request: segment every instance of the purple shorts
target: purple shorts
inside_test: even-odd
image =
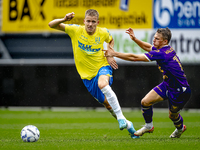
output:
[[[189,100],[189,99],[191,95],[191,90],[189,86],[185,87],[176,88],[172,88],[168,87],[166,83],[164,82],[163,82],[157,86],[152,89],[165,100],[168,99],[169,104],[169,108],[171,112],[176,113],[180,111]]]

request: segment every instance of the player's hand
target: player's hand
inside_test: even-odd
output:
[[[109,47],[108,50],[103,50],[105,49],[101,50],[104,51],[104,56],[107,57],[107,60],[110,65],[113,69],[118,69],[118,66],[115,59],[113,58],[114,54],[114,49],[111,47]]]
[[[130,38],[133,40],[136,38],[132,28],[130,28],[126,30],[126,33],[129,34]]]
[[[118,70],[118,64],[117,64],[115,59],[112,57],[106,57],[108,62],[112,68],[116,70],[117,68]]]
[[[109,47],[108,50],[102,49],[103,52],[104,50],[104,56],[107,57],[113,57],[114,56],[114,52],[115,52],[113,48],[111,47]]]
[[[73,12],[71,13],[69,13],[65,15],[64,19],[65,21],[69,21],[74,18],[75,13]]]

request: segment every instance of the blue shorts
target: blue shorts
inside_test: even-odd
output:
[[[105,99],[105,96],[104,95],[98,86],[98,80],[100,75],[106,75],[110,76],[109,83],[110,86],[113,83],[112,70],[111,66],[105,66],[101,68],[100,67],[99,71],[95,77],[90,80],[84,79],[82,80],[87,89],[90,93],[99,103],[103,103]]]
[[[152,89],[165,100],[168,99],[169,104],[169,108],[171,112],[176,113],[180,111],[189,100],[189,99],[191,95],[191,90],[189,86],[185,87],[175,88],[170,88],[165,84],[167,83],[163,82],[157,86]]]

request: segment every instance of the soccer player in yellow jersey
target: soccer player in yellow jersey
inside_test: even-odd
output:
[[[135,130],[132,123],[125,118],[123,114],[116,95],[110,86],[113,81],[112,72],[112,68],[117,69],[118,67],[113,57],[104,57],[104,52],[102,51],[103,47],[103,43],[106,42],[107,44],[107,49],[113,48],[114,44],[114,41],[111,35],[107,29],[98,27],[97,26],[99,23],[99,15],[97,11],[93,9],[90,9],[85,12],[84,26],[73,24],[64,24],[65,21],[69,21],[74,18],[75,14],[74,12],[66,14],[64,18],[52,20],[48,25],[52,28],[63,31],[69,35],[71,39],[72,43],[74,58],[76,67],[79,74],[84,84],[93,97],[100,103],[104,105],[118,121],[120,130],[127,129],[131,136],[131,138],[139,138],[139,136],[134,136]]]

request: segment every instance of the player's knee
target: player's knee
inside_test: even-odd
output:
[[[104,81],[98,81],[98,87],[101,89],[108,85],[108,83]]]
[[[142,99],[141,101],[141,105],[147,107],[151,106],[151,105],[146,99]]]
[[[105,75],[101,75],[98,80],[98,87],[101,89],[108,85],[109,85],[109,77]]]

